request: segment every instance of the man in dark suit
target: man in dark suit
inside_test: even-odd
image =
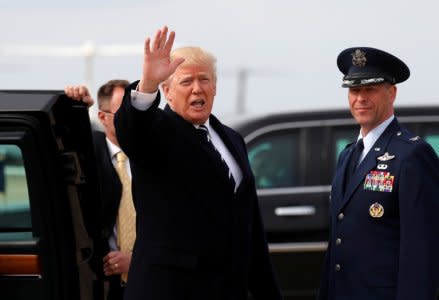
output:
[[[348,96],[351,113],[361,127],[357,141],[349,146],[341,153],[332,186],[331,199],[331,232],[326,260],[323,273],[319,299],[393,300],[412,299],[434,300],[437,295],[439,284],[439,217],[439,160],[431,146],[402,127],[394,115],[394,103],[397,91],[395,84],[405,81],[410,73],[406,64],[396,57],[381,50],[365,47],[345,49],[338,57],[338,67],[344,75],[343,86],[349,88]]]
[[[122,233],[118,231],[119,227],[117,225],[119,210],[122,194],[122,184],[116,169],[117,162],[116,156],[121,150],[116,135],[114,125],[114,114],[121,105],[125,87],[129,86],[129,82],[125,80],[115,79],[107,82],[99,88],[97,96],[98,108],[98,118],[104,131],[93,131],[93,139],[100,185],[101,207],[100,217],[95,220],[99,221],[101,237],[97,242],[95,249],[100,252],[96,255],[101,262],[98,264],[103,270],[96,271],[99,273],[103,272],[108,277],[109,283],[109,287],[107,295],[107,300],[119,300],[123,299],[123,292],[125,283],[121,275],[128,272],[131,259],[131,251],[121,251],[118,239]],[[85,86],[77,85],[79,86],[67,86],[64,93],[74,99],[80,100],[91,106],[94,102],[88,90]],[[129,161],[126,161],[126,168],[129,169]]]
[[[281,298],[269,256],[257,199],[254,180],[247,158],[246,148],[243,139],[211,114],[216,88],[215,57],[200,48],[194,47],[181,48],[171,51],[175,35],[165,27],[156,33],[154,41],[146,39],[142,79],[127,88],[122,105],[115,118],[117,136],[122,148],[130,158],[133,184],[133,196],[137,214],[137,237],[134,249],[125,299],[172,300],[186,299],[195,300],[246,300],[249,291],[254,299],[275,300]],[[168,102],[164,110],[158,108],[160,98],[159,83]]]

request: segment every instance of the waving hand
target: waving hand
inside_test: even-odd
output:
[[[141,80],[138,87],[139,91],[150,93],[156,91],[158,88],[159,84],[168,78],[184,60],[183,58],[178,58],[171,62],[170,59],[170,52],[171,52],[175,37],[175,32],[171,31],[168,37],[168,29],[166,26],[162,29],[157,31],[154,38],[152,45],[149,36],[145,41],[143,66],[143,70]]]

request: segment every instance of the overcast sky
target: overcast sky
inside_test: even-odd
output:
[[[345,48],[353,46],[369,46],[383,49],[394,54],[407,63],[411,70],[411,78],[399,86],[397,103],[401,105],[416,104],[439,104],[439,97],[436,92],[437,72],[439,68],[439,2],[435,0],[369,0],[365,1],[329,0],[224,0],[218,1],[182,0],[77,0],[73,1],[53,0],[0,0],[0,49],[14,46],[79,46],[89,41],[96,46],[113,44],[142,45],[145,36],[152,36],[157,29],[166,24],[176,32],[176,44],[181,45],[195,45],[203,47],[217,56],[219,73],[218,90],[214,111],[218,115],[227,117],[235,113],[238,90],[238,70],[248,71],[248,81],[242,97],[247,113],[293,110],[307,110],[321,107],[328,108],[347,107],[346,90],[341,88],[341,74],[336,67],[336,56]],[[0,51],[0,89],[63,89],[65,84],[85,83],[85,60],[81,57],[20,56]],[[99,85],[112,78],[138,79],[141,71],[141,55],[112,57],[96,57],[93,62],[93,80],[91,88],[94,93]]]

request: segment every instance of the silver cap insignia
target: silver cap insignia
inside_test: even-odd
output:
[[[360,50],[361,49],[357,49],[351,54],[352,56],[352,62],[354,66],[359,67],[365,67],[366,65],[367,60],[366,57],[366,53]]]

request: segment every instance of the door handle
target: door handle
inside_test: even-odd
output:
[[[274,212],[276,216],[296,216],[294,217],[301,216],[310,216],[315,215],[316,211],[316,210],[315,206],[306,205],[304,206],[293,206],[279,207],[275,208]]]

